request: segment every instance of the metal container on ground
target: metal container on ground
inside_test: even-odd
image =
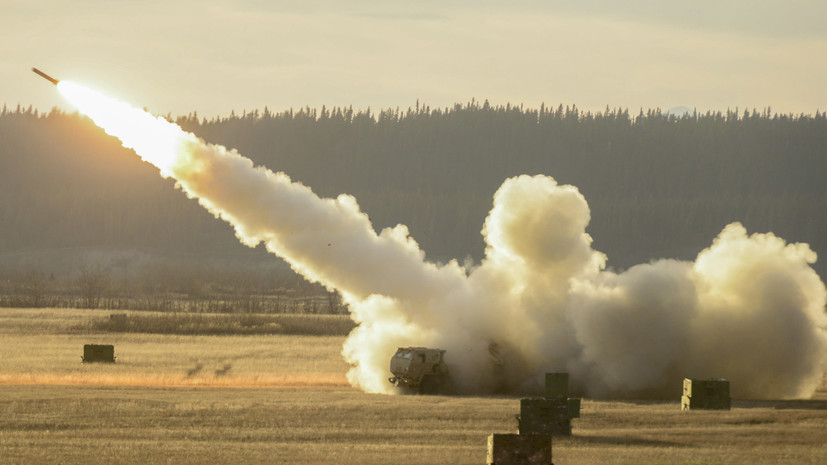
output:
[[[528,434],[571,435],[571,417],[569,413],[569,399],[552,399],[544,398],[522,398],[520,404],[520,414],[517,418],[519,435]]]
[[[545,373],[545,393],[544,397],[551,398],[568,398],[569,392],[569,374],[565,372],[560,372],[556,373]]]
[[[521,400],[521,411],[518,420],[518,431],[522,434],[541,433],[557,435],[571,435],[571,420],[580,417],[580,398],[568,398],[569,390],[569,374],[565,372],[545,373],[545,395],[541,398],[526,398]]]
[[[580,417],[580,408],[581,398],[567,398],[567,410],[569,418],[571,419]]]
[[[82,360],[83,363],[94,363],[98,362],[103,363],[115,363],[114,349],[114,345],[85,344],[84,346]]]
[[[493,434],[488,437],[488,449],[486,465],[552,465],[552,437],[547,434]]]
[[[683,392],[681,404],[681,410],[686,411],[695,409],[712,410],[729,410],[731,407],[730,388],[730,384],[728,380],[720,378],[710,379],[705,379],[685,378],[683,385]]]

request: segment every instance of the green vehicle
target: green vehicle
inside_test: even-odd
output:
[[[420,347],[409,347],[405,348],[399,348],[390,361],[390,370],[393,375],[389,380],[393,385],[420,394],[444,394],[450,392],[450,381],[448,373],[448,368],[444,360],[445,350]]]

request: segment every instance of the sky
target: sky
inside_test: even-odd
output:
[[[698,0],[688,1],[524,0],[501,1],[485,0],[208,0],[74,1],[0,0],[0,57],[0,105],[72,110],[71,106],[29,70],[34,66],[56,77],[86,85],[157,114],[220,116],[266,108],[276,113],[290,108],[351,106],[356,110],[416,107],[417,101],[434,109],[475,100],[530,107],[568,105],[595,112],[610,108],[638,109],[688,107],[702,112],[745,108],[799,114],[827,111],[827,2],[821,0]]]

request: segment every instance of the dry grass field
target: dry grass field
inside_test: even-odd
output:
[[[294,464],[485,464],[485,445],[488,434],[515,432],[520,399],[497,397],[389,396],[364,394],[349,387],[345,380],[346,365],[340,357],[342,336],[275,335],[269,336],[216,336],[110,333],[83,330],[89,321],[108,317],[108,313],[82,310],[0,309],[0,464]],[[733,401],[733,410],[680,412],[680,384],[674,402],[625,402],[584,400],[570,438],[554,439],[553,452],[555,465],[602,464],[698,465],[703,464],[827,464],[827,385],[811,399],[791,401]],[[82,345],[88,343],[114,344],[117,364],[81,364]]]

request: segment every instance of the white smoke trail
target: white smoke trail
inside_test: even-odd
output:
[[[284,174],[257,167],[237,152],[203,142],[174,124],[62,80],[59,90],[105,131],[177,181],[179,187],[215,215],[234,225],[238,239],[250,247],[262,242],[305,277],[341,291],[359,325],[345,343],[343,354],[352,367],[347,377],[353,385],[370,392],[393,392],[387,380],[389,358],[398,346],[420,345],[446,348],[456,388],[463,393],[536,392],[546,371],[570,371],[576,389],[593,396],[647,396],[676,397],[683,377],[725,377],[731,380],[733,395],[743,397],[806,397],[813,393],[827,364],[826,288],[810,266],[817,258],[805,243],[788,245],[771,234],[748,235],[742,226],[732,223],[694,263],[664,260],[637,266],[621,274],[604,271],[605,255],[593,250],[586,229],[591,216],[585,198],[573,186],[561,186],[548,176],[523,176],[506,180],[495,196],[493,207],[483,227],[487,254],[480,266],[467,272],[454,261],[441,266],[426,262],[423,253],[402,225],[376,232],[351,195],[325,200]],[[493,348],[503,363],[492,363]]]

